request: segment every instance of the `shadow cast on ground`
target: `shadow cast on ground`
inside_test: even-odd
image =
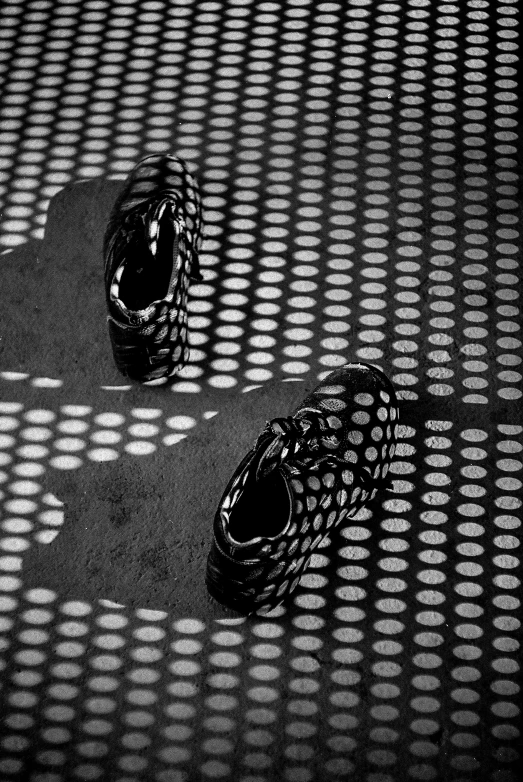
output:
[[[44,487],[64,503],[64,521],[56,538],[49,545],[33,545],[24,558],[24,582],[29,587],[44,586],[58,592],[63,598],[109,599],[133,608],[150,608],[169,611],[178,616],[190,615],[204,620],[223,613],[208,597],[205,586],[205,565],[212,534],[212,521],[221,494],[238,463],[253,444],[267,418],[292,411],[306,392],[306,383],[271,383],[243,394],[221,393],[220,410],[214,418],[201,424],[185,439],[171,447],[161,446],[152,454],[137,456],[125,453],[112,462],[86,462],[80,469],[68,471],[49,470]]]
[[[121,182],[101,179],[69,184],[54,197],[50,203],[45,236],[42,241],[32,241],[2,256],[2,305],[0,309],[0,369],[59,379],[66,384],[91,391],[102,383],[121,383],[122,379],[113,364],[107,328],[103,282],[103,267],[102,250],[103,235],[111,207],[121,187]]]
[[[199,421],[206,410],[219,413],[214,419],[201,422],[187,438],[171,447],[161,446],[148,455],[136,456],[123,452],[113,461],[85,461],[79,469],[65,471],[48,468],[43,487],[64,503],[65,522],[51,545],[32,545],[24,557],[23,579],[28,586],[47,586],[65,598],[109,599],[133,608],[150,608],[208,619],[224,613],[208,599],[204,581],[205,566],[216,505],[231,474],[269,418],[288,414],[318,381],[310,373],[297,382],[270,381],[248,393],[205,385],[205,394],[173,394],[168,389],[126,384],[114,366],[107,332],[103,282],[102,243],[105,223],[122,183],[101,179],[67,185],[51,202],[44,242],[30,242],[2,258],[3,276],[0,355],[1,369],[36,376],[60,378],[64,385],[57,388],[32,388],[26,381],[5,382],[6,395],[59,414],[61,404],[88,403],[96,413],[115,409],[128,416],[134,405],[151,406],[168,415],[194,415]],[[402,422],[415,431],[414,460],[422,461],[423,421],[456,417],[455,401],[417,394],[417,400],[402,402]],[[467,410],[473,427],[476,412]]]

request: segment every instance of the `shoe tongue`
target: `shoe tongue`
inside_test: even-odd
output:
[[[258,461],[253,466],[255,470],[256,480],[260,480],[264,478],[282,463],[282,452],[285,446],[285,442],[280,435],[274,434],[272,438],[268,438],[264,443],[260,445],[259,451],[255,458]]]
[[[152,255],[155,256],[157,251],[160,231],[160,221],[166,210],[169,217],[172,217],[172,204],[170,199],[165,198],[158,202],[146,216],[145,226],[147,234],[147,240],[149,249]]]

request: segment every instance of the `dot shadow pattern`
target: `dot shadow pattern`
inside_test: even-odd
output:
[[[77,471],[86,463],[145,457],[176,443],[199,422],[144,405],[140,413],[75,405],[57,410],[17,401],[18,383],[49,391],[61,381],[2,366],[1,457],[0,649],[3,680],[0,773],[7,780],[41,782],[112,778],[116,782],[188,782],[192,779],[320,781],[354,776],[367,782],[418,780],[515,782],[520,761],[520,558],[522,428],[515,412],[521,397],[518,70],[518,25],[515,2],[472,0],[457,5],[415,0],[405,3],[230,0],[164,2],[11,0],[0,8],[0,67],[5,86],[0,129],[0,194],[5,204],[0,241],[7,252],[42,238],[50,199],[77,178],[123,177],[144,154],[174,152],[188,162],[201,184],[207,230],[200,260],[205,281],[189,290],[191,357],[174,390],[190,393],[327,373],[351,358],[372,362],[388,372],[404,404],[392,487],[318,549],[290,604],[264,617],[219,619],[208,625],[193,617],[173,618],[167,611],[69,600],[45,588],[26,589],[18,574],[27,545],[50,545],[62,518],[60,504],[44,487],[46,470]]]

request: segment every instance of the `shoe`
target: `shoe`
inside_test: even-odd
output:
[[[187,294],[190,280],[201,281],[198,258],[201,241],[202,222],[201,203],[197,182],[190,174],[184,162],[171,155],[152,155],[143,159],[131,172],[111,213],[104,240],[105,284],[109,330],[115,363],[122,374],[134,380],[155,384],[164,383],[186,363],[189,353],[187,334]]]
[[[206,581],[209,594],[219,602],[243,614],[275,608],[295,589],[315,550],[333,528],[356,515],[376,494],[387,474],[394,453],[398,412],[396,396],[391,383],[382,372],[367,364],[352,363],[335,370],[305,399],[291,416],[269,421],[253,447],[240,464],[221,497],[214,522],[214,538],[208,558]]]

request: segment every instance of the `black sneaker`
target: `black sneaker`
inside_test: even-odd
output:
[[[218,507],[214,523],[214,538],[207,564],[207,586],[211,596],[221,603],[244,614],[276,607],[295,589],[314,551],[332,528],[353,516],[375,496],[388,471],[395,448],[395,434],[398,418],[397,400],[391,383],[382,372],[366,364],[355,363],[346,365],[329,374],[290,417],[269,421],[253,448],[242,461],[226,488]]]
[[[197,183],[182,160],[170,155],[152,155],[143,159],[129,175],[111,213],[104,239],[105,283],[109,329],[115,362],[122,374],[134,380],[156,384],[164,383],[187,362],[189,352],[187,334],[187,294],[190,280],[201,281],[198,260],[202,228],[201,202]]]

